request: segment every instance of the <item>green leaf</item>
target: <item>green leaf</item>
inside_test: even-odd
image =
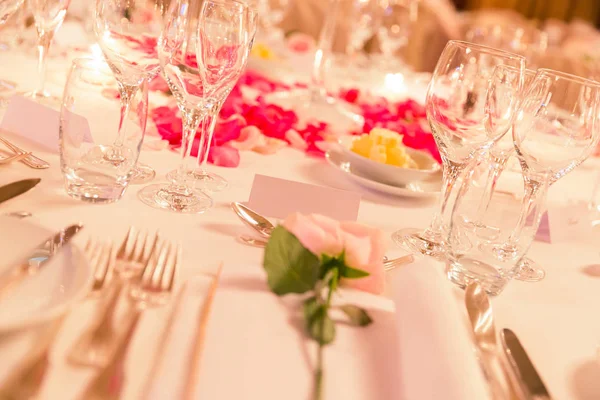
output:
[[[299,240],[282,226],[278,226],[273,231],[265,249],[263,264],[268,277],[268,284],[272,291],[278,295],[284,295],[290,293],[304,293],[313,289],[321,274],[321,264],[319,259],[302,245]]]
[[[357,306],[351,305],[344,305],[339,307],[348,317],[352,325],[357,326],[366,326],[372,323],[373,321],[365,310]]]
[[[365,277],[370,275],[368,272],[358,269],[353,268],[346,265],[343,265],[340,269],[340,276],[344,278],[351,279],[356,279]]]
[[[319,305],[312,318],[307,325],[309,336],[322,345],[326,345],[331,343],[335,338],[335,326],[333,320],[328,315],[326,305]]]
[[[307,331],[309,330],[310,324],[314,317],[316,313],[322,305],[319,302],[316,297],[312,297],[305,300],[304,305],[304,315],[306,326]]]

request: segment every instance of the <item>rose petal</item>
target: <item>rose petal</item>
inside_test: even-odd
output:
[[[266,138],[266,144],[262,146],[257,146],[252,149],[253,151],[264,155],[268,155],[276,153],[279,150],[287,146],[287,142],[286,141],[274,138]]]
[[[286,133],[285,137],[292,147],[301,150],[305,150],[308,146],[308,144],[303,138],[296,130],[292,129],[291,129],[286,132]]]
[[[266,138],[259,129],[254,126],[247,126],[241,129],[239,138],[235,141],[231,141],[229,144],[230,146],[242,151],[247,150],[251,150],[257,147],[265,146],[267,142]]]
[[[239,166],[240,160],[240,155],[238,150],[234,148],[226,146],[212,146],[209,151],[208,162],[213,164],[219,166],[234,168]]]

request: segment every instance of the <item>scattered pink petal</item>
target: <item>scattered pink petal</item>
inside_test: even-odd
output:
[[[296,130],[292,129],[291,129],[286,132],[285,139],[289,142],[292,147],[301,150],[306,150],[308,146],[308,144],[303,138]]]
[[[267,155],[273,154],[283,148],[287,146],[287,142],[283,140],[274,138],[267,138],[265,145],[255,147],[251,150],[260,154]]]
[[[242,127],[239,138],[235,141],[229,142],[229,145],[241,151],[247,150],[251,150],[257,147],[265,146],[267,142],[266,138],[259,129],[254,126],[247,126],[243,128]]]
[[[314,51],[316,47],[315,40],[313,37],[307,34],[299,32],[297,32],[290,35],[287,40],[287,46],[290,51],[294,53],[306,54]]]
[[[208,157],[208,162],[209,162],[217,166],[220,166],[234,168],[239,166],[240,160],[240,155],[238,150],[234,148],[226,146],[211,146]]]
[[[120,97],[119,91],[116,89],[110,88],[106,88],[101,91],[102,96],[108,99],[119,99]]]
[[[246,121],[240,114],[235,114],[226,119],[220,119],[217,123],[213,137],[213,146],[220,146],[231,141],[239,138],[240,136],[241,129],[246,126]]]

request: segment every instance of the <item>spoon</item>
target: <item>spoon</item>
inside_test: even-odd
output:
[[[21,219],[33,216],[32,215],[32,213],[25,211],[18,211],[14,212],[10,212],[3,215],[11,217]]]
[[[493,316],[492,308],[489,297],[480,284],[473,282],[466,287],[465,294],[465,303],[474,336],[475,343],[479,351],[481,364],[490,385],[493,399],[520,399],[522,396],[517,395],[508,375],[499,356],[501,349],[498,342]]]
[[[271,222],[264,217],[247,207],[240,203],[236,202],[232,202],[231,206],[234,211],[238,216],[246,225],[255,230],[262,236],[266,238],[269,238],[272,232],[275,227]]]

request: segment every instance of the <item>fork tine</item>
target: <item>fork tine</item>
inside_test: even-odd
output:
[[[127,254],[127,250],[129,246],[129,245],[133,240],[137,241],[137,234],[134,227],[130,227],[125,238],[122,243],[116,255],[117,259],[125,259]],[[133,249],[135,249],[135,242],[132,248]]]
[[[159,256],[162,250],[166,243],[165,241],[155,240],[153,246],[151,250],[148,258],[145,264],[140,282],[140,287],[146,287],[150,285],[154,271],[158,262]]]
[[[158,255],[158,259],[156,263],[151,277],[150,284],[148,290],[152,291],[156,291],[160,290],[162,278],[171,250],[172,246],[170,242],[165,241],[164,245],[161,249],[161,251]]]
[[[138,233],[138,239],[135,244],[134,248],[132,251],[130,260],[134,262],[142,262],[143,258],[142,258],[145,252],[145,248],[147,244],[149,236],[148,231]]]
[[[160,289],[163,291],[172,291],[174,284],[175,277],[176,271],[178,267],[181,256],[181,244],[177,244],[172,247],[176,247],[172,253],[172,256],[167,264]]]
[[[144,246],[143,251],[138,262],[142,263],[146,263],[152,253],[153,250],[155,249],[159,239],[159,233],[158,231],[154,233],[153,237],[154,239],[150,247],[148,249],[148,246]]]

